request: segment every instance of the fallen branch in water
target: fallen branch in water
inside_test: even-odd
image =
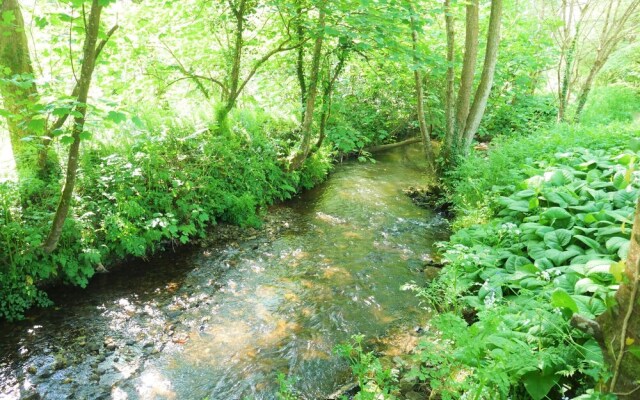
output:
[[[414,137],[400,142],[376,146],[372,146],[364,149],[364,151],[371,153],[378,152],[395,148],[415,143],[421,142],[422,139],[418,137]]]

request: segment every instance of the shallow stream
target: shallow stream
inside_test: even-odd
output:
[[[256,399],[274,399],[278,388],[276,376],[282,372],[294,382],[294,387],[308,399],[322,399],[350,380],[348,365],[332,353],[335,345],[360,332],[368,337],[383,336],[397,327],[415,325],[421,313],[413,293],[398,290],[408,281],[422,282],[421,268],[431,257],[434,242],[446,238],[446,225],[442,218],[414,205],[402,192],[404,188],[427,181],[419,149],[405,147],[383,154],[375,164],[351,162],[338,166],[328,181],[291,202],[271,208],[264,228],[239,238],[156,257],[147,262],[135,261],[114,273],[97,276],[86,290],[66,289],[52,295],[57,307],[31,313],[24,322],[0,324],[0,399]]]

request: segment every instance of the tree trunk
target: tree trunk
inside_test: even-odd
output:
[[[472,0],[466,7],[466,12],[465,49],[459,90],[458,92],[456,110],[456,136],[453,141],[453,145],[457,147],[461,145],[462,132],[464,132],[466,122],[470,108],[479,43],[479,0]]]
[[[387,144],[369,147],[365,148],[364,150],[371,153],[379,152],[415,143],[422,142],[422,137],[413,137],[415,138],[410,138],[403,141]]]
[[[29,178],[35,171],[40,178],[48,181],[59,173],[59,166],[57,156],[51,149],[47,152],[40,169],[38,161],[38,142],[32,139],[43,135],[45,129],[43,125],[40,132],[30,129],[29,125],[33,117],[32,108],[38,101],[38,94],[34,79],[33,71],[22,13],[17,0],[3,0],[0,10],[3,15],[9,15],[13,16],[13,22],[0,22],[0,65],[9,68],[11,76],[20,75],[32,81],[24,81],[25,85],[20,86],[9,83],[0,84],[0,91],[2,95],[5,110],[10,114],[7,118],[7,124],[19,179]],[[33,140],[25,141],[26,137]]]
[[[43,245],[43,250],[48,253],[53,252],[57,246],[70,207],[78,169],[81,134],[84,130],[87,107],[88,94],[96,59],[96,46],[100,22],[100,15],[103,8],[100,4],[100,0],[93,0],[86,30],[83,51],[83,61],[78,88],[77,106],[76,110],[79,114],[75,117],[72,134],[73,140],[69,150],[66,179],[59,204],[55,214],[50,232]]]
[[[577,42],[578,30],[572,40],[566,55],[565,69],[562,77],[562,81],[560,87],[560,96],[558,106],[558,114],[557,118],[558,122],[564,122],[566,118],[566,109],[568,104],[569,92],[570,92],[569,87],[571,83],[571,72],[573,68],[573,63]]]
[[[423,91],[422,78],[419,65],[415,65],[414,76],[416,95],[416,101],[417,105],[416,109],[423,146],[423,150],[429,167],[432,171],[435,171],[434,159],[430,135],[425,119],[424,102],[424,95]],[[417,31],[415,25],[415,18],[411,17],[412,41],[414,56],[414,60],[418,63],[417,54],[417,46],[418,40]]]
[[[462,138],[470,107],[477,59],[479,35],[479,21],[478,0],[473,0],[466,5],[465,28],[465,49],[461,74],[461,78],[455,108],[455,119],[452,129],[447,130],[442,151],[442,157],[445,164],[445,168],[450,168],[454,162],[454,157],[456,157],[461,146]],[[453,34],[450,38],[448,32],[447,40],[451,39],[451,46],[455,45]],[[453,32],[453,25],[451,29]]]
[[[232,12],[236,21],[233,55],[229,80],[227,85],[229,89],[224,104],[216,113],[216,119],[218,132],[224,133],[229,132],[228,119],[228,115],[235,106],[239,94],[240,80],[240,73],[242,65],[242,56],[244,45],[244,19],[246,0],[241,0],[237,9],[232,6]]]
[[[497,60],[497,54],[500,41],[500,30],[502,11],[502,0],[492,0],[486,51],[481,79],[472,104],[465,126],[463,137],[463,143],[461,152],[464,156],[470,152],[472,141],[477,131],[486,108],[487,103],[493,83]]]
[[[301,111],[301,121],[304,119],[307,93],[307,88],[304,67],[304,59],[305,49],[302,44],[297,50],[296,67],[296,73],[300,89]],[[297,12],[296,31],[297,39],[299,43],[303,43],[304,39],[303,12],[301,0],[298,0],[297,7],[296,14]]]
[[[312,133],[311,129],[313,124],[315,105],[317,94],[317,89],[319,77],[319,73],[323,42],[324,38],[325,20],[325,15],[324,4],[320,4],[320,8],[319,12],[317,36],[315,40],[312,58],[311,73],[307,90],[306,101],[303,118],[300,130],[302,138],[300,146],[292,158],[291,162],[290,169],[295,170],[301,168],[309,153]]]
[[[626,262],[624,282],[620,286],[616,294],[617,306],[608,310],[597,318],[603,333],[603,339],[600,344],[606,359],[613,368],[613,376],[609,384],[609,391],[617,393],[619,398],[626,399],[637,399],[639,386],[638,377],[638,371],[640,371],[640,357],[638,357],[640,350],[640,294],[638,289],[640,276],[640,199],[638,199],[630,246]]]
[[[574,116],[574,122],[579,122],[580,116],[583,110],[596,77],[598,73],[604,65],[604,61],[597,59],[590,70],[586,80],[581,88],[580,92],[577,99],[577,103],[576,110]]]
[[[328,80],[323,90],[322,102],[322,106],[320,118],[319,136],[313,150],[314,152],[321,147],[326,136],[326,127],[331,114],[331,108],[333,91],[335,84],[343,69],[346,62],[348,52],[348,48],[343,46],[339,45],[338,56],[338,61],[333,71],[328,71]]]
[[[455,130],[454,100],[454,76],[455,72],[454,65],[454,47],[455,43],[454,30],[454,19],[452,13],[451,4],[450,0],[445,0],[444,7],[446,31],[446,40],[447,52],[446,56],[447,62],[446,85],[445,102],[445,138],[452,138]]]

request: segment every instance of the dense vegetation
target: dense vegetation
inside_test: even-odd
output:
[[[52,283],[86,286],[92,276],[130,257],[144,258],[164,249],[206,237],[217,222],[257,227],[267,204],[288,199],[324,180],[333,162],[350,156],[367,163],[374,148],[417,137],[430,166],[455,214],[452,239],[440,246],[444,269],[428,287],[411,286],[425,306],[435,312],[430,331],[411,357],[392,371],[366,350],[363,337],[337,349],[352,363],[361,388],[357,398],[396,398],[407,394],[400,386],[437,398],[598,398],[600,392],[636,393],[638,382],[628,376],[630,358],[639,356],[635,308],[638,277],[633,268],[638,258],[631,236],[638,190],[640,90],[639,50],[640,0],[469,1],[265,0],[127,2],[111,0],[2,1],[0,28],[0,93],[3,103],[2,160],[0,175],[0,318],[20,319],[31,306],[50,304],[43,288]],[[605,320],[607,314],[627,312],[623,328]],[[603,337],[577,326],[599,319]],[[295,397],[283,380],[283,396]]]

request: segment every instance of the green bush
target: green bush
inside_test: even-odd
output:
[[[591,125],[606,124],[614,122],[628,123],[640,118],[640,89],[622,85],[609,85],[611,86],[599,87],[594,88],[590,94],[581,117],[581,123]]]
[[[477,136],[482,140],[489,140],[500,135],[527,134],[539,131],[542,128],[550,126],[556,120],[557,110],[555,104],[555,99],[549,96],[522,96],[508,103],[501,103],[490,109],[484,119]]]
[[[92,149],[83,153],[74,198],[74,205],[65,224],[58,248],[49,256],[39,249],[47,233],[55,204],[43,203],[23,209],[19,187],[6,183],[0,184],[0,265],[0,318],[19,318],[32,304],[47,305],[46,295],[36,287],[40,282],[53,279],[84,287],[98,266],[111,264],[129,256],[145,257],[173,244],[184,244],[205,236],[210,227],[220,221],[246,226],[260,225],[259,213],[266,205],[289,198],[301,188],[309,188],[324,179],[330,167],[330,158],[322,151],[310,158],[300,172],[288,173],[280,162],[281,154],[288,151],[278,140],[279,128],[287,127],[259,113],[244,113],[238,123],[231,124],[235,134],[229,137],[216,136],[208,129],[197,129],[192,125],[153,113],[143,119],[146,131],[126,124],[110,141],[87,143]],[[52,196],[50,203],[57,201],[57,196]]]

